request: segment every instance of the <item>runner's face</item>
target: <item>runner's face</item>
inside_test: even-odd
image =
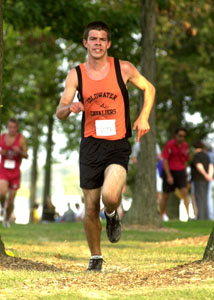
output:
[[[87,41],[83,39],[83,43],[84,45],[87,49],[90,56],[96,59],[102,58],[107,52],[111,45],[111,41],[108,41],[107,32],[103,30],[91,30],[89,33]]]
[[[12,122],[8,122],[8,126],[7,127],[9,135],[14,136],[17,134],[18,130],[18,125],[17,124]]]
[[[181,144],[184,140],[186,136],[186,132],[182,130],[180,130],[176,135],[176,140],[177,144]]]

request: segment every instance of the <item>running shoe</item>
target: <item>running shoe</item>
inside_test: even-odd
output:
[[[91,258],[89,262],[89,266],[87,270],[87,271],[91,271],[100,272],[102,268],[103,259],[101,258],[96,258],[98,259],[92,258]]]
[[[165,212],[162,217],[162,221],[167,222],[169,221],[169,218]]]
[[[2,221],[2,226],[6,228],[6,227],[9,228],[11,227],[10,222],[5,220]]]
[[[119,241],[121,236],[121,225],[119,217],[117,211],[116,211],[114,216],[110,218],[110,216],[109,218],[105,212],[106,220],[106,231],[108,238],[111,243],[115,243]]]

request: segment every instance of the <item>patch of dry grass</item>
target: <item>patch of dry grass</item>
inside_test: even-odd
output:
[[[177,230],[166,228],[161,232],[166,235],[166,239],[162,241],[148,242],[139,239],[139,232],[144,235],[155,232],[159,241],[160,229],[140,227],[125,228],[124,235],[129,235],[129,241],[126,237],[117,244],[110,244],[104,236],[102,244],[104,259],[103,269],[101,273],[90,273],[84,272],[88,266],[89,253],[81,223],[70,231],[75,230],[75,235],[63,240],[62,236],[63,228],[58,231],[58,227],[54,225],[48,228],[40,223],[39,227],[26,226],[21,228],[23,234],[26,229],[25,243],[21,243],[21,239],[4,239],[7,248],[14,253],[14,257],[0,257],[0,299],[76,299],[80,300],[87,299],[198,299],[197,295],[203,290],[203,294],[210,300],[209,295],[213,293],[214,273],[214,262],[200,262],[201,258],[209,236],[181,238],[168,241],[168,236],[172,231],[175,235]],[[186,291],[194,287],[197,293],[194,298]],[[34,231],[34,243],[30,237],[28,241],[29,228]],[[46,229],[55,231],[55,235],[46,235]],[[15,226],[11,235],[15,234],[20,228]],[[69,232],[67,223],[64,228],[65,232]],[[184,290],[187,298],[182,298]],[[10,229],[4,234],[10,235]],[[176,291],[180,298],[175,298]],[[136,233],[138,237],[135,241]],[[182,285],[183,290],[179,290]],[[164,293],[164,289],[169,291]]]

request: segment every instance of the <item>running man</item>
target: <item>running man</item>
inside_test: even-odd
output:
[[[187,181],[186,166],[189,159],[189,151],[188,144],[184,141],[187,134],[187,130],[181,127],[176,129],[175,133],[175,137],[167,142],[164,147],[162,154],[163,160],[163,175],[162,173],[163,181],[163,192],[162,197],[160,203],[160,215],[163,221],[168,221],[168,217],[166,213],[167,200],[168,200],[170,193],[174,192],[175,189],[178,188],[183,198],[188,217],[189,219],[189,198],[187,186]]]
[[[10,218],[13,211],[14,205],[14,201],[18,188],[19,190],[20,184],[21,175],[20,168],[22,158],[28,158],[27,149],[27,144],[26,139],[19,131],[19,126],[17,120],[12,118],[8,120],[7,130],[8,132],[1,135],[0,140],[0,153],[1,157],[0,170],[0,196],[1,206],[3,210],[3,221],[2,225],[5,227],[10,227]]]
[[[128,93],[126,87],[128,81],[144,92],[144,104],[141,112],[134,124],[133,129],[138,131],[137,136],[137,141],[150,130],[148,120],[153,105],[155,94],[155,89],[151,83],[145,79],[129,61],[123,61],[108,56],[108,50],[111,45],[111,34],[109,28],[105,23],[97,21],[88,24],[84,31],[83,44],[87,51],[88,56],[86,62],[71,70],[67,76],[65,89],[57,109],[56,114],[59,119],[64,120],[69,116],[71,112],[76,113],[83,112],[82,117],[82,138],[80,146],[80,185],[83,190],[85,201],[85,209],[84,226],[89,247],[91,254],[88,271],[101,271],[103,261],[100,244],[101,234],[101,225],[99,217],[100,209],[100,198],[102,192],[102,199],[105,209],[107,235],[110,242],[115,243],[119,241],[121,234],[121,226],[117,211],[121,201],[122,193],[126,180],[129,157],[131,150],[130,144],[127,139],[131,136],[131,128],[129,112],[129,104]],[[73,102],[77,90],[79,93],[79,102]]]

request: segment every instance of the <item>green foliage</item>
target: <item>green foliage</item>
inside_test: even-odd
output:
[[[85,60],[86,52],[82,45],[82,34],[85,25],[92,20],[99,19],[107,22],[112,31],[112,45],[109,54],[131,62],[138,67],[140,66],[141,38],[141,14],[142,10],[141,1],[91,0],[62,0],[58,1],[46,0],[4,0],[4,75],[3,98],[4,105],[2,117],[4,125],[9,117],[15,116],[20,120],[21,130],[25,130],[29,138],[29,146],[33,145],[33,124],[36,115],[39,120],[39,144],[45,145],[43,136],[46,132],[48,116],[54,115],[68,70]],[[214,47],[212,42],[214,25],[212,1],[192,1],[158,0],[156,12],[157,16],[156,39],[157,76],[156,91],[156,117],[157,137],[160,147],[171,137],[176,127],[182,124],[189,129],[188,141],[190,145],[196,138],[206,138],[207,134],[213,130],[211,126],[214,110],[213,102],[214,98],[213,85],[214,73],[213,69]],[[54,128],[61,134],[65,134],[68,142],[62,146],[62,152],[68,153],[78,147],[80,139],[80,116],[72,116],[65,121],[54,120]],[[132,125],[137,117],[139,109],[139,95],[135,88],[128,85],[130,93],[130,108]],[[185,116],[187,112],[191,114],[199,111],[204,121],[198,125],[185,122]],[[133,185],[134,175],[129,178]],[[66,68],[61,66],[67,62]]]
[[[185,112],[193,113],[200,112],[205,123],[200,125],[200,135],[204,137],[211,130],[210,125],[212,121],[213,109],[212,103],[213,99],[213,91],[212,87],[213,77],[213,46],[212,41],[213,15],[211,0],[205,2],[191,1],[180,1],[178,5],[175,1],[166,1],[158,0],[157,5],[157,18],[158,22],[156,30],[157,64],[158,68],[157,85],[157,125],[158,139],[161,146],[173,133],[175,128],[183,124],[190,128],[190,141],[197,135],[199,130],[192,124],[186,124],[184,117]],[[70,1],[62,0],[54,3],[50,0],[46,1],[4,0],[4,16],[5,22],[9,23],[15,28],[20,30],[19,39],[22,39],[23,32],[27,30],[33,31],[36,26],[49,31],[49,34],[62,41],[66,46],[62,54],[68,58],[71,67],[84,59],[85,51],[81,45],[83,28],[89,22],[95,19],[100,19],[108,23],[112,31],[112,46],[108,54],[132,61],[136,66],[140,66],[140,24],[141,6],[139,1],[91,1]],[[138,98],[131,93],[131,110],[134,122],[138,108]],[[31,92],[33,87],[28,85],[23,92],[31,102],[35,100]],[[19,72],[17,81],[22,80],[24,74]],[[12,89],[16,95],[18,85],[12,85]],[[14,50],[19,48],[19,44],[13,44]],[[51,73],[49,67],[42,73]],[[19,103],[25,103],[21,100],[23,95],[19,95]],[[10,68],[11,74],[15,68]],[[9,69],[7,61],[5,67]],[[7,109],[4,115],[8,116]],[[8,28],[5,36],[9,34]],[[60,80],[63,81],[63,73]],[[61,81],[56,79],[59,85]],[[9,71],[8,77],[11,78]]]
[[[213,43],[211,43],[214,24],[213,19],[213,12],[212,1],[198,1],[180,1],[179,4],[174,1],[159,1],[157,33],[158,69],[157,94],[157,123],[159,140],[163,143],[162,133],[164,132],[167,138],[171,137],[176,127],[181,125],[186,125],[190,130],[189,134],[190,140],[194,141],[195,136],[203,138],[212,130],[210,126],[213,121],[213,106],[214,94],[211,86],[214,75],[213,68],[214,48]],[[194,114],[196,112],[200,112],[204,121],[198,128],[193,124],[187,124],[184,119],[184,113]]]

